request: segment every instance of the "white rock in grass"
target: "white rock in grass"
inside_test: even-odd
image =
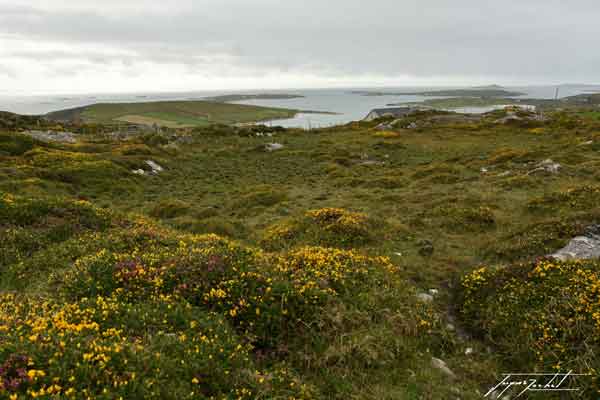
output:
[[[160,173],[160,172],[164,171],[164,168],[155,162],[151,160],[147,160],[146,163],[152,170],[153,173],[156,174]]]
[[[433,357],[432,358],[432,362],[431,362],[433,367],[439,370],[449,377],[453,379],[457,378],[456,377],[455,373],[449,368],[443,360]]]
[[[265,149],[270,152],[271,152],[283,149],[284,147],[285,146],[279,143],[269,143],[265,145]]]
[[[425,293],[421,293],[417,295],[417,299],[420,301],[424,303],[429,303],[433,302],[434,298],[432,295]]]

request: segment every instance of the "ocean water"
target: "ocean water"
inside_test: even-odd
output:
[[[0,110],[29,115],[39,115],[54,111],[104,102],[114,103],[125,102],[139,102],[181,100],[201,100],[207,97],[232,93],[241,94],[271,93],[297,94],[305,97],[294,99],[266,100],[254,100],[242,101],[237,103],[274,107],[292,108],[301,110],[330,112],[335,114],[300,113],[295,118],[268,122],[268,124],[292,127],[311,128],[332,126],[362,119],[374,108],[386,107],[390,103],[417,102],[432,97],[416,96],[363,96],[352,92],[356,90],[384,92],[409,92],[448,89],[436,87],[403,87],[401,88],[359,88],[337,89],[290,89],[255,91],[198,91],[182,93],[137,93],[33,96],[24,96],[18,97],[0,96]],[[527,93],[524,97],[539,98],[554,98],[556,86],[532,86],[530,87],[508,87],[507,89]],[[600,90],[600,86],[572,85],[560,86],[560,98]],[[465,109],[464,112],[484,112],[491,108]]]

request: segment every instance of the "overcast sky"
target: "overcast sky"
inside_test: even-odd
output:
[[[574,82],[600,83],[600,0],[300,0],[0,0],[0,94],[82,93],[87,92],[175,91],[401,85],[537,84]]]

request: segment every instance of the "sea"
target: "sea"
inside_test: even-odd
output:
[[[200,91],[169,93],[132,93],[110,94],[58,95],[32,96],[12,96],[0,95],[0,110],[26,115],[41,115],[49,112],[89,105],[97,103],[145,102],[179,100],[202,100],[208,97],[231,94],[258,94],[262,93],[277,94],[293,94],[304,97],[289,99],[261,99],[241,101],[235,103],[272,107],[279,107],[310,111],[310,113],[299,113],[294,118],[267,122],[265,124],[308,129],[333,126],[363,119],[372,109],[386,107],[391,104],[425,101],[433,97],[406,95],[393,95],[399,92],[415,92],[454,89],[446,87],[359,87],[361,88],[256,90],[250,91]],[[505,87],[503,89],[525,93],[524,98],[536,98],[547,99],[556,97],[557,86],[525,86],[523,87]],[[600,86],[584,85],[560,85],[559,90],[559,98],[580,94],[600,91]],[[469,113],[487,112],[499,106],[462,108],[454,111]],[[357,91],[373,91],[391,94],[380,96],[367,96],[353,93]],[[322,114],[314,112],[327,112]]]

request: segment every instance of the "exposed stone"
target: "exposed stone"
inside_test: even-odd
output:
[[[418,124],[415,122],[413,122],[407,126],[406,129],[414,129],[418,128]]]
[[[417,295],[417,299],[420,301],[424,303],[429,303],[433,302],[434,298],[432,295],[425,293],[421,293]]]
[[[31,130],[22,132],[23,134],[31,137],[38,140],[46,142],[76,143],[76,139],[75,135],[71,132],[46,131]]]
[[[386,123],[381,123],[375,127],[375,129],[381,131],[392,130],[393,128],[394,127],[390,124]]]
[[[594,259],[600,258],[600,225],[589,226],[584,235],[576,237],[570,241],[568,245],[562,249],[551,255],[551,257],[561,261],[573,260]]]
[[[474,352],[473,348],[470,348],[470,347],[465,350],[465,355],[470,355],[474,353]]]
[[[433,357],[432,358],[432,366],[437,369],[444,373],[444,374],[453,379],[457,378],[456,377],[455,373],[451,370],[443,360]]]
[[[146,175],[146,172],[142,169],[136,169],[138,170],[133,170],[132,172],[133,174],[142,176]]]
[[[429,292],[429,294],[433,296],[437,296],[439,294],[439,290],[437,289],[430,289]]]
[[[369,166],[374,165],[378,166],[385,165],[385,162],[376,160],[365,160],[358,163],[361,165]]]
[[[559,172],[562,167],[562,165],[553,161],[552,159],[547,159],[543,161],[536,165],[536,168],[529,172],[528,174],[532,174],[538,172],[545,172],[553,174],[555,174],[559,173]]]
[[[152,173],[156,175],[165,170],[164,169],[164,168],[155,162],[151,160],[147,160],[146,163],[152,170]]]
[[[265,150],[271,152],[283,149],[285,147],[283,144],[277,143],[269,143],[265,145]]]

